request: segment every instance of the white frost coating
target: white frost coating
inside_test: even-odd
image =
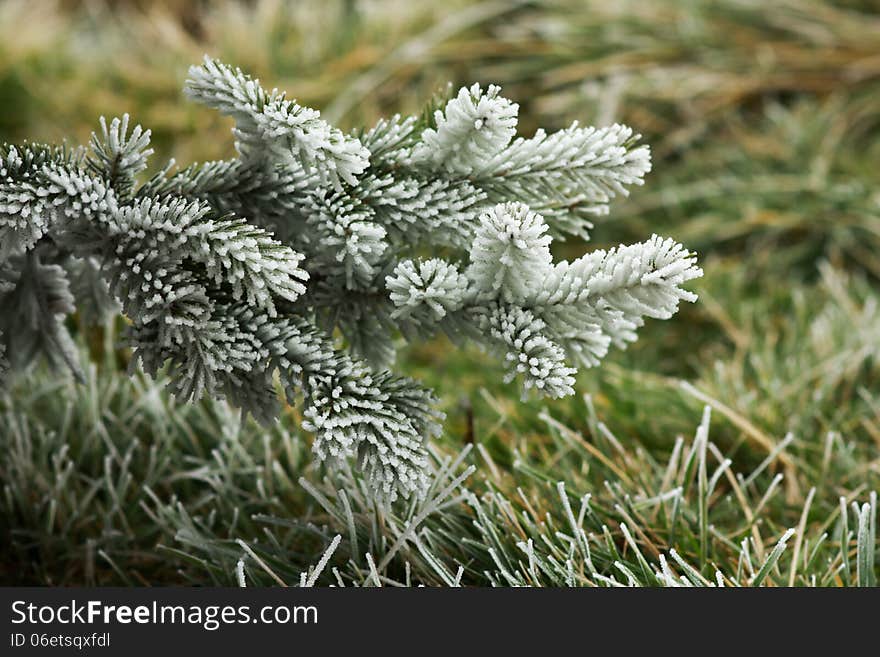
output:
[[[548,227],[541,216],[531,211],[523,203],[507,203],[494,206],[482,215],[470,253],[471,265],[467,273],[478,289],[491,293],[499,293],[504,301],[516,301],[524,299],[550,267],[552,260],[550,249],[551,237],[546,234]]]
[[[674,241],[655,236],[640,244],[594,251],[572,261],[553,261],[551,241],[569,235],[584,236],[614,197],[641,183],[651,164],[649,151],[628,126],[579,127],[517,139],[517,107],[493,85],[465,87],[434,113],[383,120],[370,130],[347,135],[323,121],[318,111],[299,105],[235,68],[209,58],[190,70],[186,95],[233,118],[237,157],[175,169],[171,161],[149,180],[142,180],[151,151],[148,132],[125,117],[102,121],[87,151],[28,144],[0,145],[0,373],[42,356],[77,371],[77,351],[65,328],[65,316],[76,309],[120,307],[129,320],[128,341],[134,362],[150,374],[166,373],[174,394],[183,401],[206,395],[226,398],[264,423],[275,420],[283,403],[302,403],[303,428],[312,433],[317,459],[354,459],[378,498],[419,495],[427,489],[428,440],[441,432],[434,397],[414,381],[389,373],[400,340],[423,338],[442,331],[457,343],[471,341],[497,354],[526,391],[557,398],[574,393],[576,367],[597,365],[612,346],[626,346],[647,318],[668,318],[695,295],[683,286],[701,274],[694,256]]]
[[[288,100],[277,89],[267,92],[260,86],[259,81],[206,55],[203,65],[190,67],[185,93],[192,99],[215,109],[236,119],[235,135],[240,153],[249,160],[270,157],[292,161],[308,168],[314,168],[323,179],[338,188],[340,180],[350,184],[356,184],[356,176],[364,171],[369,163],[369,153],[357,139],[348,138],[341,132],[320,119],[320,112],[300,106],[294,101]]]
[[[421,141],[414,149],[412,157],[414,163],[430,163],[453,173],[466,175],[480,169],[508,144],[516,133],[518,105],[499,95],[501,88],[491,84],[485,92],[477,83],[468,88],[462,88],[454,99],[450,100],[443,111],[437,110],[434,117],[436,128],[428,128],[421,134]]]

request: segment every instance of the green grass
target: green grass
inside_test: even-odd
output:
[[[671,320],[646,324],[638,342],[578,377],[578,397],[552,402],[520,399],[516,384],[503,385],[501,364],[473,350],[458,350],[444,340],[404,347],[398,368],[438,390],[447,432],[434,446],[436,481],[427,500],[377,509],[354,472],[324,470],[312,462],[309,436],[299,433],[295,408],[267,431],[220,404],[174,405],[157,382],[124,374],[125,352],[113,350],[114,332],[78,330],[90,367],[84,386],[39,366],[0,393],[1,577],[4,583],[105,584],[303,584],[555,585],[680,584],[852,586],[877,584],[876,493],[880,484],[880,116],[879,15],[871,3],[792,0],[771,4],[742,0],[608,4],[561,0],[523,3],[375,3],[349,14],[345,3],[217,5],[203,13],[189,7],[105,10],[95,3],[51,12],[44,3],[9,2],[0,6],[1,139],[85,140],[98,115],[128,112],[155,132],[159,153],[188,161],[229,155],[228,125],[183,102],[179,90],[186,67],[207,51],[241,65],[349,126],[395,111],[412,111],[443,82],[497,81],[521,106],[523,128],[620,119],[638,128],[653,147],[655,171],[593,231],[592,244],[564,243],[559,257],[660,232],[698,250],[706,275],[694,287],[701,297]],[[334,24],[331,39],[317,39],[315,24]]]
[[[581,377],[582,398],[551,404],[517,402],[508,387],[489,389],[469,378],[437,382],[450,416],[447,435],[434,446],[437,476],[426,500],[385,509],[374,506],[362,481],[350,471],[326,472],[312,463],[307,436],[297,434],[293,414],[267,432],[217,401],[178,406],[168,401],[162,382],[127,377],[114,366],[112,353],[90,368],[82,386],[42,368],[16,382],[0,403],[0,437],[6,458],[2,467],[6,581],[14,583],[237,583],[239,560],[248,584],[298,583],[338,534],[341,538],[318,584],[611,585],[621,584],[830,585],[871,584],[876,576],[876,491],[880,482],[880,400],[874,363],[880,339],[880,298],[865,284],[825,267],[821,283],[788,291],[786,302],[767,295],[739,324],[751,347],[740,360],[733,345],[709,375],[687,381],[614,364]],[[760,329],[770,307],[790,320],[776,333]],[[794,530],[785,549],[773,552],[788,530]],[[437,372],[423,353],[420,368]]]

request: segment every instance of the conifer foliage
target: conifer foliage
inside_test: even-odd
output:
[[[516,138],[518,105],[501,96],[499,87],[473,85],[419,117],[394,117],[358,134],[345,134],[276,90],[269,91],[239,70],[207,57],[202,65],[191,67],[185,95],[233,118],[236,158],[176,169],[173,162],[147,181],[141,181],[151,153],[149,130],[130,126],[128,116],[101,123],[88,148],[72,150],[37,144],[3,145],[0,157],[0,371],[23,368],[39,354],[78,373],[77,354],[65,324],[67,314],[124,313],[134,363],[150,374],[167,367],[177,398],[224,397],[265,423],[277,417],[281,396],[291,403],[301,394],[305,429],[314,434],[314,451],[321,459],[355,457],[379,496],[389,500],[421,491],[425,485],[426,441],[441,431],[431,392],[390,371],[397,336],[418,340],[443,331],[455,340],[471,340],[500,355],[525,388],[554,398],[572,394],[576,367],[596,365],[611,347],[632,341],[645,318],[667,318],[694,295],[680,286],[701,274],[693,255],[673,241],[655,236],[643,243],[592,252],[572,262],[553,262],[551,240],[589,234],[591,216],[606,214],[611,200],[642,180],[650,168],[649,150],[627,126],[580,127]]]

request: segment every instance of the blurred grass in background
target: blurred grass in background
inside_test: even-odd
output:
[[[181,164],[231,155],[230,123],[183,100],[180,90],[187,68],[206,52],[245,69],[348,129],[397,111],[414,112],[445,83],[495,82],[520,106],[521,132],[564,127],[573,120],[598,124],[629,122],[653,148],[654,168],[646,182],[596,226],[591,247],[644,239],[653,232],[672,236],[699,252],[707,276],[695,286],[701,300],[669,321],[648,323],[630,350],[612,354],[601,369],[580,373],[579,388],[619,439],[627,472],[667,459],[678,434],[692,434],[704,403],[714,407],[713,441],[741,473],[758,466],[789,431],[793,436],[784,457],[776,454],[764,476],[785,473],[784,494],[763,502],[761,523],[776,529],[796,526],[803,513],[810,528],[828,530],[840,498],[861,499],[880,482],[880,317],[877,313],[880,245],[880,6],[876,1],[754,0],[452,2],[371,1],[129,2],[4,0],[0,10],[0,140],[86,141],[99,116],[127,113],[152,130],[158,156],[175,157]],[[549,429],[544,412],[603,449],[608,449],[581,400],[520,403],[515,385],[502,385],[500,366],[472,351],[457,352],[442,340],[406,349],[400,368],[438,390],[449,417],[442,449],[453,452],[465,441],[480,444],[475,490],[524,488],[537,507],[559,510],[557,491],[534,483],[567,481],[570,491],[600,495],[606,472],[563,450]],[[105,534],[120,504],[82,516],[67,544],[56,536],[42,513],[18,515],[27,502],[8,502],[6,520],[14,541],[33,546],[24,555],[12,549],[4,563],[26,581],[177,581],[176,564],[145,556],[156,542],[172,542],[183,521],[164,534],[155,517],[140,515],[121,533]],[[30,431],[66,435],[49,420],[41,423],[30,389],[51,375],[38,372],[0,401],[8,441],[17,422],[36,423]],[[313,509],[300,494],[263,510],[293,519],[309,517]],[[201,447],[167,459],[168,482],[187,478],[186,460],[211,459]],[[85,443],[81,478],[100,480],[103,466],[94,442]],[[207,503],[200,493],[165,482],[165,494],[180,494],[198,509]],[[181,438],[157,440],[142,422],[130,424],[139,441],[167,444]],[[316,554],[284,551],[295,567],[316,561]],[[95,551],[107,539],[103,575],[94,573]],[[71,403],[67,412],[87,426],[86,405]],[[558,254],[579,256],[586,246],[566,242]],[[487,583],[479,568],[468,567],[468,582]],[[49,453],[30,467],[53,469]],[[116,427],[120,408],[100,417]],[[636,497],[642,484],[636,471],[629,492]],[[47,483],[40,497],[48,505],[54,488]],[[10,490],[14,474],[3,469],[0,475]],[[218,561],[241,549],[224,547]],[[241,532],[263,535],[247,522]],[[716,557],[735,559],[725,546]],[[223,536],[241,537],[227,524]],[[847,583],[832,573],[825,583]],[[728,542],[741,538],[732,525]],[[77,546],[89,544],[89,561]],[[807,491],[821,481],[815,499]]]

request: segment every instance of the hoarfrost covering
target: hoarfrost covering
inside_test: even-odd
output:
[[[681,286],[701,274],[693,255],[675,242],[655,236],[643,243],[592,252],[572,262],[553,262],[551,240],[588,234],[591,218],[606,213],[613,198],[642,183],[650,167],[649,151],[627,127],[584,128],[576,124],[555,133],[516,137],[518,108],[495,85],[467,87],[423,117],[392,117],[357,135],[345,134],[277,90],[268,91],[244,72],[207,57],[202,65],[191,67],[185,95],[233,118],[237,158],[174,169],[172,162],[150,180],[140,180],[151,154],[149,130],[131,126],[128,116],[101,122],[88,150],[25,144],[0,147],[0,381],[39,355],[78,373],[78,354],[63,318],[78,309],[84,316],[121,311],[127,316],[134,363],[149,373],[168,367],[175,395],[184,400],[221,395],[265,423],[278,417],[280,390],[289,403],[302,395],[304,428],[314,434],[314,451],[320,459],[355,458],[379,496],[389,500],[425,490],[426,441],[441,431],[432,394],[412,380],[390,373],[397,335],[419,340],[444,331],[456,340],[472,340],[500,355],[509,377],[521,380],[523,389],[556,398],[572,394],[576,367],[596,365],[611,347],[632,341],[645,318],[669,318],[682,302],[696,298]]]

